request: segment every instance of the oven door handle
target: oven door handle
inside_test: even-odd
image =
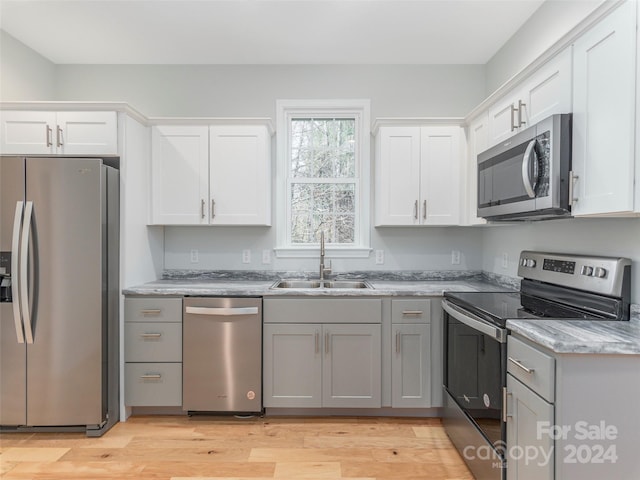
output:
[[[451,316],[462,323],[472,328],[493,338],[501,343],[506,343],[506,338],[507,334],[506,330],[489,324],[482,319],[468,312],[464,311],[447,300],[443,298],[442,303],[443,309]]]

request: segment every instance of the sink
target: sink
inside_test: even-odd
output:
[[[302,279],[300,280],[296,279],[294,280],[281,280],[272,286],[272,288],[283,289],[307,289],[311,288],[314,289],[318,288],[333,289],[366,289],[371,288],[367,282],[363,281],[338,280],[332,281],[306,280]]]

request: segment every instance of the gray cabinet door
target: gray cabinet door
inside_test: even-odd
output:
[[[507,378],[507,389],[508,393],[507,408],[508,417],[507,426],[507,480],[552,480],[554,476],[554,442],[548,434],[539,435],[538,424],[543,421],[548,425],[554,425],[554,405],[547,402],[508,373]],[[538,454],[537,457],[532,459],[521,453],[535,450]]]
[[[322,326],[317,324],[264,324],[263,402],[265,407],[305,407],[310,408],[322,406],[322,347],[321,343]]]
[[[355,407],[381,408],[381,328],[379,324],[324,324],[323,329],[324,342],[323,383],[322,407],[350,408]]]
[[[430,324],[393,324],[392,374],[392,407],[431,407],[431,375],[430,346]]]

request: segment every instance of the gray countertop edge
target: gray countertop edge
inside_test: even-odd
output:
[[[563,354],[625,354],[640,355],[640,323],[636,321],[601,321],[579,320],[558,320],[547,319],[543,320],[508,320],[506,326],[513,333],[521,336],[556,353]]]

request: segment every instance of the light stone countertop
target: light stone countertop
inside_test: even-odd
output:
[[[512,333],[517,334],[558,354],[629,354],[640,355],[640,322],[634,316],[630,321],[559,320],[546,319],[542,320],[508,320],[506,325]]]

